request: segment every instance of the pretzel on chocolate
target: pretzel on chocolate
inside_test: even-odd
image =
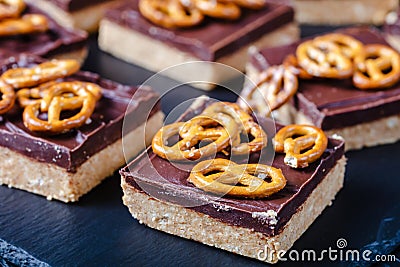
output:
[[[377,44],[371,44],[369,45],[365,45],[362,52],[355,56],[354,60],[355,66],[355,72],[353,76],[353,83],[357,88],[366,89],[387,88],[397,83],[400,79],[400,55],[388,46]]]
[[[311,75],[298,64],[298,60],[297,59],[293,54],[290,54],[285,57],[285,58],[282,65],[289,69],[300,78],[303,79],[310,79],[314,77]]]
[[[275,151],[279,153],[286,153],[284,160],[285,164],[293,168],[304,168],[321,157],[327,147],[328,139],[322,130],[316,127],[308,125],[288,125],[279,130],[273,139]]]
[[[0,20],[6,19],[9,18],[14,18],[20,16],[20,15],[25,8],[25,4],[23,0],[1,0],[0,3]]]
[[[261,74],[261,78],[255,86],[246,88],[242,91],[242,97],[247,100],[251,107],[256,108],[262,115],[267,116],[274,110],[279,108],[290,100],[297,91],[298,87],[298,81],[297,77],[293,72],[292,68],[281,65],[277,66],[272,66]],[[242,108],[246,108],[246,104],[240,100],[239,103]],[[269,104],[269,110],[266,106],[265,102]]]
[[[87,88],[89,83],[73,82],[61,82],[53,85],[46,90],[43,98],[39,101],[35,101],[31,104],[25,107],[23,114],[24,125],[32,131],[38,131],[50,133],[63,133],[81,126],[89,119],[95,108],[96,100],[96,96]],[[81,108],[78,113],[68,118],[60,118],[62,111],[69,110],[75,110]],[[40,112],[47,112],[47,120],[40,119],[38,116]]]
[[[38,14],[28,14],[18,18],[12,18],[4,20],[0,22],[0,36],[6,36],[24,34],[28,34],[47,31],[49,26],[48,25],[48,21],[46,17],[42,15]]]
[[[202,13],[197,9],[190,6],[185,6],[181,4],[179,0],[139,0],[139,9],[142,15],[155,24],[168,28],[181,27],[188,27],[196,25],[202,22],[204,17]]]
[[[286,184],[286,180],[280,169],[265,165],[259,164],[246,164],[240,165],[228,160],[219,158],[210,160],[203,161],[194,166],[188,179],[188,181],[192,183],[197,187],[207,192],[235,197],[254,198],[261,198],[269,196],[279,191],[284,188]],[[270,181],[264,181],[266,177],[270,178]]]
[[[230,144],[230,136],[237,132],[237,126],[232,118],[223,114],[219,114],[212,118],[205,116],[197,116],[186,122],[179,122],[162,127],[153,138],[152,143],[152,149],[159,156],[172,161],[187,160],[196,160],[202,157],[213,155],[221,151]],[[170,147],[167,145],[169,138],[181,133],[182,139]],[[201,141],[213,141],[198,148],[194,147]],[[220,124],[222,127],[215,126]]]
[[[0,91],[2,95],[1,97],[0,104],[0,114],[3,114],[10,110],[14,105],[16,97],[16,95],[13,87],[7,84],[2,80],[0,78]]]
[[[234,20],[239,18],[241,14],[241,10],[240,9],[236,4],[228,2],[224,3],[220,1],[216,0],[193,0],[194,4],[195,7],[199,10],[205,15],[216,18],[218,18],[230,20]]]
[[[239,133],[241,132],[252,135],[254,139],[252,141],[244,140],[246,142],[242,143],[240,139],[240,135],[232,136],[232,142],[231,152],[238,155],[249,154],[249,153],[259,151],[267,145],[267,136],[262,127],[257,124],[249,114],[239,107],[241,106],[234,103],[220,102],[216,102],[207,107],[202,113],[202,115],[213,117],[217,114],[221,113],[226,114],[233,118],[239,127]]]
[[[351,77],[353,73],[353,63],[351,59],[346,56],[335,42],[329,40],[316,38],[302,43],[297,47],[296,54],[299,65],[312,76],[326,78],[335,78],[342,79]]]
[[[15,88],[19,88],[30,87],[34,86],[53,80],[71,75],[79,70],[80,66],[78,61],[68,59],[70,60],[53,60],[48,62],[42,63],[36,66],[29,68],[22,68],[10,69],[3,73],[1,77],[5,82],[11,85]]]
[[[334,43],[334,44],[340,48],[341,53],[350,59],[354,59],[355,56],[361,52],[363,48],[363,44],[359,41],[351,36],[345,34],[337,33],[329,33],[331,34],[326,34],[315,38],[315,40],[325,41]]]
[[[256,9],[254,10],[260,9],[266,6],[266,0],[228,0],[242,7],[250,9]]]

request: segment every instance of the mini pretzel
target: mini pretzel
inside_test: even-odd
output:
[[[269,196],[279,191],[284,188],[286,184],[286,180],[280,169],[265,165],[257,164],[246,164],[240,165],[228,160],[219,158],[217,159],[203,161],[194,166],[188,179],[188,181],[192,183],[197,187],[207,192],[226,195],[234,197],[257,198],[261,198]],[[272,180],[268,182],[259,177],[268,177]],[[212,172],[214,174],[208,174]]]
[[[168,28],[181,27],[188,27],[196,25],[202,22],[204,17],[200,11],[196,9],[189,6],[183,6],[179,0],[139,0],[139,9],[142,15],[149,20],[155,24]]]
[[[19,88],[30,87],[38,85],[42,83],[61,78],[71,75],[79,70],[80,66],[79,62],[75,60],[53,60],[38,65],[31,68],[21,68],[11,69],[3,73],[1,77],[7,83],[11,85],[15,88]]]
[[[23,114],[23,120],[26,127],[32,131],[38,131],[50,133],[63,133],[81,126],[89,119],[95,108],[96,98],[87,88],[87,83],[71,82],[62,82],[54,85],[49,88],[41,101],[34,102],[34,103],[25,107]],[[81,108],[78,113],[69,118],[61,119],[60,117],[62,110],[73,110]],[[70,93],[77,97],[75,101],[65,101],[64,95]],[[43,120],[38,117],[39,112],[47,112],[48,120]]]
[[[25,8],[25,4],[23,0],[1,0],[0,3],[0,20],[1,20],[9,18],[13,18],[18,17]]]
[[[191,160],[196,160],[202,157],[209,156],[221,151],[230,144],[230,138],[231,134],[237,132],[237,127],[233,120],[230,117],[223,114],[220,114],[214,118],[198,116],[187,122],[180,122],[164,126],[157,132],[152,141],[152,149],[159,156],[172,161],[176,161],[188,159]],[[182,131],[186,133],[182,139],[172,146],[167,146],[168,139]],[[194,147],[201,141],[206,139],[212,140],[213,142],[199,148]],[[207,129],[204,127],[217,123],[223,126],[218,128]],[[185,124],[190,124],[185,126],[189,129],[192,128],[195,130],[187,131],[184,130]],[[196,124],[196,127],[191,126]]]
[[[0,36],[6,36],[22,34],[28,34],[47,31],[49,26],[48,25],[48,21],[46,17],[42,15],[38,14],[28,14],[18,18],[12,18],[4,20],[0,22]]]
[[[232,103],[221,102],[217,102],[212,104],[203,111],[202,115],[213,117],[216,114],[221,113],[226,114],[233,118],[239,126],[241,132],[252,135],[255,138],[249,142],[241,143],[240,137],[237,139],[233,138],[233,144],[231,148],[231,152],[238,155],[249,154],[249,153],[259,151],[267,145],[267,136],[261,126],[254,122],[253,118],[236,104]]]
[[[285,164],[293,168],[304,168],[321,157],[327,147],[328,139],[322,130],[316,127],[307,125],[288,125],[279,130],[274,139],[274,143],[275,151],[281,153],[286,153],[284,160]],[[295,138],[292,136],[298,136]]]
[[[236,4],[227,2],[228,3],[224,3],[217,0],[193,0],[194,2],[194,6],[199,10],[205,15],[216,18],[226,19],[230,20],[234,20],[239,18],[241,14],[241,10],[240,9]]]
[[[260,9],[266,6],[266,0],[230,0],[234,3],[242,7],[250,9]]]
[[[242,91],[242,97],[248,101],[250,105],[256,108],[263,116],[268,116],[270,112],[279,108],[290,100],[297,91],[298,87],[298,81],[297,77],[293,72],[291,68],[281,65],[277,66],[273,66],[269,68],[264,72],[263,71],[260,81],[255,86],[246,88]],[[269,106],[269,110],[266,106],[266,101]],[[243,102],[240,102],[243,108],[244,107]]]
[[[353,82],[355,86],[361,89],[366,89],[387,88],[397,83],[400,79],[400,58],[399,54],[388,46],[378,44],[364,45],[364,50],[354,58],[356,69],[353,78]]]
[[[10,110],[14,105],[16,97],[16,95],[13,87],[7,84],[2,80],[0,80],[0,91],[2,95],[0,102],[0,114],[3,114]]]
[[[286,56],[283,62],[283,65],[288,68],[290,68],[292,72],[302,79],[310,79],[314,77],[311,75],[300,66],[297,59],[293,54],[290,54]]]
[[[363,48],[363,44],[361,42],[354,38],[348,35],[339,33],[331,33],[322,36],[316,37],[315,40],[325,41],[334,43],[336,45],[340,48],[340,50],[347,58],[352,59],[361,52]]]
[[[312,76],[326,78],[335,78],[342,79],[351,77],[353,73],[353,64],[350,58],[346,57],[342,52],[340,47],[333,42],[321,39],[314,39],[302,43],[297,47],[296,54],[298,64]]]

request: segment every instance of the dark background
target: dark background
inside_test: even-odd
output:
[[[78,203],[66,204],[56,201],[48,201],[43,197],[0,185],[0,237],[17,246],[21,247],[40,259],[54,266],[156,266],[164,265],[185,266],[189,265],[202,266],[262,266],[264,263],[233,254],[192,241],[169,235],[146,227],[133,219],[121,199],[120,177],[117,172],[82,198]],[[377,241],[378,247],[382,248],[382,240],[392,238],[400,234],[400,181],[399,162],[400,142],[396,143],[347,153],[348,161],[344,187],[337,196],[333,206],[327,208],[296,243],[293,248],[299,251],[312,248],[318,252],[331,247],[336,250],[336,241],[340,238],[347,239],[347,248],[363,250],[367,245]],[[90,54],[83,69],[96,72],[107,78],[126,84],[141,84],[154,73],[126,63],[97,50],[96,36],[90,36]],[[167,114],[177,105],[188,99],[204,94],[226,101],[235,101],[242,84],[241,80],[232,81],[233,92],[220,88],[210,92],[206,92],[187,86],[181,86],[165,95],[162,100],[162,109]],[[334,266],[349,266],[349,262],[327,261],[322,263],[298,262],[281,262],[276,266],[308,266],[313,265]],[[302,37],[333,29],[317,27],[302,27]],[[399,261],[389,266],[400,266]],[[399,258],[400,251],[394,251]],[[172,82],[165,78],[166,83]],[[162,87],[154,89],[161,91]]]

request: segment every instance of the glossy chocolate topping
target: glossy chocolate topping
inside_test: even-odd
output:
[[[299,86],[299,90],[294,99],[294,106],[310,118],[315,125],[325,130],[341,128],[375,120],[384,117],[400,113],[400,85],[399,83],[388,89],[378,90],[361,90],[354,87],[350,79],[341,80],[333,79],[316,79],[307,80],[300,80]],[[286,55],[295,53],[298,42],[297,44],[273,48],[267,48],[260,51],[260,53],[251,57],[251,64],[259,70],[263,70],[267,61],[270,65],[281,64]],[[370,44],[375,43],[388,45],[380,33],[375,29],[364,27],[358,28],[351,28],[340,31],[356,38],[365,44]]]
[[[153,24],[144,18],[138,10],[138,0],[131,0],[123,3],[117,7],[107,12],[106,18],[113,22],[139,32],[169,45],[178,49],[189,53],[202,60],[208,60],[212,61],[234,52],[244,46],[258,39],[264,34],[273,31],[289,22],[293,21],[294,13],[292,8],[284,5],[272,4],[268,4],[264,9],[257,11],[252,11],[243,9],[243,13],[240,19],[236,21],[227,21],[207,18],[200,25],[186,29],[166,29]]]
[[[0,37],[0,59],[5,59],[11,56],[16,56],[22,53],[24,53],[47,57],[66,52],[70,52],[82,48],[86,45],[87,35],[85,32],[78,30],[68,30],[60,26],[53,20],[48,17],[49,23],[49,30],[45,32],[25,35],[18,35],[14,36]],[[45,14],[32,6],[28,6],[24,12],[24,14],[29,14],[34,13]]]
[[[187,181],[190,171],[194,165],[186,163],[172,164],[166,160],[154,154],[150,148],[126,167],[120,171],[126,182],[137,189],[159,199],[183,205],[198,212],[203,213],[229,224],[253,229],[269,236],[275,235],[281,232],[286,223],[308,197],[313,190],[333,167],[344,154],[344,145],[342,141],[329,139],[329,145],[321,159],[313,163],[309,167],[302,169],[292,169],[283,163],[284,154],[276,154],[272,165],[281,169],[287,180],[287,184],[284,189],[269,197],[255,200],[227,197],[217,198],[197,188]],[[271,140],[275,132],[275,126],[272,120],[262,120],[261,124],[269,137],[269,144],[260,157],[260,152],[251,155],[249,160],[243,159],[236,159],[237,164],[247,162],[268,164],[266,159],[270,158],[264,153],[274,153],[267,150],[272,149]],[[202,108],[194,110],[190,110],[184,115],[183,121],[201,112]],[[277,213],[277,222],[272,218],[268,217],[266,211]]]
[[[71,81],[73,80],[90,82],[98,84],[102,89],[102,98],[97,102],[95,110],[90,119],[84,126],[64,134],[50,136],[36,132],[32,132],[24,126],[22,119],[22,110],[17,103],[12,110],[0,116],[0,146],[6,147],[24,155],[39,161],[57,165],[65,169],[69,172],[75,172],[78,167],[93,155],[122,137],[122,126],[126,110],[132,98],[133,100],[126,116],[134,116],[130,121],[128,130],[132,130],[146,121],[149,113],[150,115],[160,109],[158,104],[151,110],[152,105],[157,103],[158,98],[158,94],[149,88],[141,88],[139,91],[137,87],[126,86],[101,78],[96,74],[82,71],[69,77],[59,80]],[[11,68],[33,66],[43,61],[39,59],[31,57],[22,56],[18,58],[8,60],[2,65],[1,73]]]
[[[105,2],[109,2],[112,0],[47,0],[49,1],[56,5],[65,11],[70,12],[76,11],[86,7],[98,4]]]

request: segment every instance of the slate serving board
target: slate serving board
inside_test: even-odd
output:
[[[48,201],[44,198],[5,186],[0,186],[0,237],[17,246],[21,247],[39,259],[53,266],[212,266],[266,266],[263,263],[207,246],[150,229],[133,219],[121,201],[120,176],[116,173],[76,203],[67,205],[57,201]],[[336,241],[340,238],[346,238],[348,248],[360,249],[382,237],[393,236],[399,230],[400,210],[400,180],[399,163],[400,141],[398,143],[347,153],[348,161],[344,189],[338,194],[333,206],[326,209],[322,214],[296,243],[293,248],[299,251],[306,249],[314,249],[318,252],[331,247],[336,249]],[[91,36],[89,57],[83,69],[96,72],[107,78],[126,84],[140,84],[153,74],[149,71],[125,63],[99,51],[96,42],[96,36]],[[183,86],[165,95],[162,101],[163,110],[166,114],[184,100],[205,94],[205,92],[188,86]],[[236,97],[234,93],[219,88],[206,94],[225,101],[235,101]],[[275,266],[317,266],[322,262],[282,262]],[[325,31],[332,28],[303,27],[303,36]],[[323,262],[323,266],[348,266],[349,262],[328,261]],[[241,86],[241,81],[232,81],[234,90],[239,93]],[[399,248],[395,253],[399,256]]]

